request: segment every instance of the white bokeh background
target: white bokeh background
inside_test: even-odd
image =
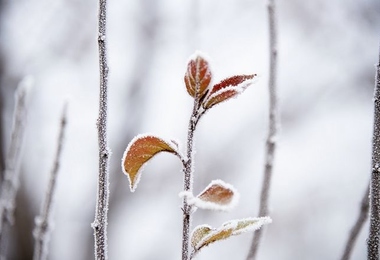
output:
[[[110,178],[111,198],[109,213],[109,258],[139,260],[180,259],[182,218],[178,194],[183,187],[179,161],[169,154],[160,155],[147,165],[137,191],[130,194],[128,180],[121,172],[120,159],[127,144],[135,134],[148,132],[179,140],[184,147],[192,101],[186,91],[183,80],[187,60],[196,48],[210,55],[216,82],[230,75],[258,72],[261,76],[259,81],[238,98],[213,108],[199,124],[196,135],[196,161],[195,192],[202,190],[211,180],[220,178],[236,187],[242,195],[238,206],[230,213],[196,211],[193,225],[205,223],[216,226],[230,219],[256,216],[263,172],[265,142],[268,120],[268,31],[266,1],[231,0],[223,1],[210,0],[206,1],[141,0],[108,2],[109,110],[109,145],[112,151]],[[358,215],[359,204],[368,183],[370,170],[372,123],[372,97],[380,31],[380,5],[376,0],[346,1],[288,1],[278,0],[279,48],[278,84],[280,104],[281,126],[276,154],[270,204],[273,223],[267,229],[259,254],[259,259],[336,259],[340,257],[350,229]],[[35,85],[30,94],[30,107],[22,165],[16,224],[10,249],[10,259],[30,259],[33,248],[32,232],[34,217],[38,212],[47,184],[55,149],[61,110],[65,100],[69,100],[68,127],[55,198],[54,223],[48,259],[93,259],[93,237],[90,225],[94,218],[98,170],[96,121],[98,109],[97,1],[72,1],[22,0],[13,2],[1,1],[0,48],[3,138],[5,151],[9,143],[14,91],[19,81],[27,75],[34,76]],[[198,259],[245,259],[253,234],[245,234],[210,246],[201,252]],[[365,259],[368,222],[359,238],[352,259]]]

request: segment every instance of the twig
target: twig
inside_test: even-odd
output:
[[[15,199],[19,184],[19,170],[22,146],[24,136],[26,119],[26,99],[28,90],[32,84],[32,79],[28,77],[21,81],[17,89],[15,98],[16,100],[15,105],[15,109],[13,117],[13,124],[10,144],[6,160],[5,170],[3,175],[5,180],[1,183],[0,198],[0,237],[1,251],[2,249],[1,256],[6,256],[6,246],[4,246],[5,240],[5,229],[9,226],[13,225],[14,220],[13,218],[13,214],[15,207]]]
[[[194,161],[193,155],[194,137],[194,133],[198,122],[200,118],[201,114],[198,114],[198,104],[197,99],[195,99],[193,111],[189,122],[187,142],[187,159],[184,163],[184,191],[188,191],[192,192],[193,176],[193,167]],[[184,197],[183,202],[183,226],[182,249],[182,260],[189,260],[189,246],[190,236],[191,222],[192,206],[188,205],[186,197]]]
[[[107,0],[99,0],[98,31],[99,60],[100,72],[100,87],[99,110],[99,116],[97,121],[99,153],[99,173],[95,219],[91,226],[94,230],[95,246],[95,260],[104,260],[108,259],[107,252],[107,227],[109,196],[109,163],[110,151],[107,142],[107,104],[108,82],[108,74],[109,70],[107,62],[106,33],[106,28]]]
[[[380,218],[380,152],[380,52],[379,55],[379,61],[377,65],[376,81],[375,85],[374,98],[374,122],[372,146],[372,170],[370,186],[370,223],[369,236],[367,241],[368,251],[367,260],[379,260],[379,246]]]
[[[67,108],[67,104],[65,104],[63,110],[60,122],[60,127],[57,148],[52,170],[51,169],[50,179],[44,201],[41,208],[40,215],[36,219],[36,224],[34,232],[35,241],[34,252],[34,260],[43,260],[47,258],[47,254],[48,252],[47,247],[49,240],[49,234],[50,228],[52,224],[51,218],[52,210],[51,211],[53,197],[55,190],[57,176],[60,164],[60,160],[62,149],[65,129],[67,121],[67,117],[66,112]]]
[[[263,182],[260,200],[259,216],[267,216],[269,212],[268,208],[269,194],[272,175],[273,163],[276,146],[276,137],[279,119],[277,112],[277,89],[276,85],[277,71],[277,26],[276,17],[275,0],[269,0],[268,5],[269,30],[270,54],[270,64],[269,85],[268,83],[269,91],[269,131],[266,143],[266,158]],[[263,227],[255,232],[247,259],[255,259],[257,254],[261,238],[265,227]]]
[[[352,252],[352,250],[359,234],[362,228],[368,217],[369,211],[369,186],[368,186],[361,201],[360,207],[360,211],[357,220],[352,228],[347,241],[341,260],[349,260]]]

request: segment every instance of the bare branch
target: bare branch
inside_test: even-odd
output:
[[[5,170],[3,175],[4,179],[1,185],[0,196],[0,243],[3,244],[5,241],[4,231],[7,225],[13,225],[13,215],[15,207],[15,200],[19,184],[19,169],[21,158],[22,145],[24,136],[26,119],[26,99],[28,91],[32,84],[32,79],[28,77],[21,81],[16,92],[16,99],[11,138],[10,144],[6,160]],[[6,252],[1,252],[1,255],[5,257]],[[2,246],[1,250],[7,250]]]
[[[107,227],[109,196],[109,163],[110,151],[107,142],[107,110],[108,78],[108,74],[109,70],[107,62],[106,33],[106,28],[107,0],[99,0],[98,29],[99,62],[100,70],[100,87],[99,110],[99,114],[97,123],[98,133],[99,157],[99,169],[96,211],[95,215],[95,219],[91,226],[94,230],[95,246],[95,260],[104,260],[108,259],[107,252]]]
[[[36,224],[34,232],[35,241],[34,252],[34,260],[46,260],[48,252],[47,247],[49,240],[49,232],[52,225],[51,217],[52,211],[52,204],[53,196],[55,192],[56,181],[59,168],[60,164],[60,159],[62,151],[64,136],[65,129],[67,121],[67,117],[66,113],[67,109],[67,104],[65,104],[63,110],[60,122],[60,127],[57,148],[52,170],[51,169],[50,179],[44,201],[41,208],[40,215],[36,219]]]
[[[352,228],[347,241],[341,260],[349,260],[356,241],[359,234],[362,228],[368,217],[369,211],[369,186],[368,186],[365,192],[360,205],[360,211],[357,219],[353,227]]]
[[[367,241],[368,251],[367,260],[379,260],[379,246],[380,218],[380,152],[380,52],[379,55],[379,61],[377,65],[376,81],[375,85],[374,98],[374,122],[372,148],[372,170],[370,186],[370,225],[369,236]]]
[[[269,131],[266,143],[266,157],[264,175],[260,201],[259,216],[267,216],[269,212],[268,206],[270,187],[272,175],[273,163],[276,146],[276,138],[279,121],[277,110],[277,88],[276,84],[277,74],[277,27],[275,1],[273,0],[269,0],[268,7],[270,53],[270,64],[269,85],[268,83],[269,91]],[[257,254],[261,238],[265,229],[265,226],[255,232],[247,259],[254,260]]]

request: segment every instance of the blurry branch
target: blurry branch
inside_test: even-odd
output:
[[[52,211],[52,202],[55,190],[57,176],[60,164],[60,160],[62,151],[64,136],[65,129],[67,121],[66,111],[67,109],[67,104],[65,104],[63,110],[60,122],[60,127],[57,148],[52,170],[50,175],[50,179],[42,207],[41,208],[40,215],[35,219],[36,225],[34,232],[35,241],[34,252],[34,260],[43,260],[47,258],[48,251],[47,247],[49,240],[49,232],[52,225],[51,217]]]
[[[360,208],[360,210],[358,218],[356,222],[352,228],[347,241],[341,260],[349,260],[352,252],[352,250],[359,234],[362,228],[368,217],[369,209],[369,186],[368,186],[361,201]]]
[[[270,55],[270,71],[268,88],[269,86],[269,131],[266,143],[266,157],[264,174],[261,194],[260,199],[260,204],[259,215],[260,217],[269,215],[268,204],[274,157],[276,145],[276,137],[279,120],[277,110],[277,88],[276,84],[277,72],[277,22],[275,2],[274,0],[269,0],[268,5],[269,31]],[[255,259],[257,254],[261,238],[265,229],[265,226],[255,232],[247,259]]]
[[[16,92],[16,99],[11,138],[9,149],[8,151],[4,173],[4,179],[1,184],[0,197],[0,237],[1,251],[2,249],[1,256],[6,256],[6,246],[3,244],[6,243],[5,230],[7,226],[13,225],[14,220],[13,218],[13,214],[15,207],[15,200],[19,184],[19,170],[22,146],[25,129],[26,115],[26,98],[30,87],[32,83],[32,78],[26,78],[21,81]]]
[[[3,178],[3,172],[5,167],[4,144],[4,124],[3,120],[4,104],[4,95],[3,90],[0,85],[0,183],[2,182]],[[0,77],[0,84],[2,84],[1,79],[1,74]],[[0,66],[0,75],[1,73],[1,68]],[[1,62],[1,57],[0,59],[0,64]]]
[[[377,66],[376,80],[375,84],[374,99],[374,126],[373,130],[372,151],[372,169],[370,185],[370,225],[369,236],[367,241],[368,251],[367,260],[379,260],[379,246],[380,218],[380,152],[380,52],[379,55],[379,60]]]
[[[95,248],[95,260],[104,260],[108,259],[107,252],[107,219],[109,199],[109,163],[110,151],[107,142],[107,114],[108,74],[109,70],[107,62],[106,31],[107,0],[99,0],[98,29],[99,64],[100,72],[100,85],[99,108],[99,114],[97,122],[99,153],[99,173],[98,180],[97,201],[96,206],[95,219],[91,226],[94,230]]]

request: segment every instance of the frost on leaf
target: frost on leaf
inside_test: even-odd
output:
[[[122,161],[122,169],[124,173],[128,176],[130,183],[130,188],[132,192],[135,190],[138,183],[140,179],[142,166],[155,155],[161,152],[169,152],[178,155],[178,150],[177,143],[171,140],[170,141],[166,141],[160,138],[150,135],[139,135],[134,138],[129,144],[123,156]]]
[[[201,240],[211,232],[212,232],[212,228],[208,225],[198,225],[193,231],[191,235],[191,244],[194,249],[197,246]]]
[[[268,217],[261,217],[259,218],[250,218],[234,220],[229,221],[223,224],[217,229],[213,229],[206,225],[201,225],[196,227],[193,232],[191,238],[191,244],[193,248],[193,255],[199,252],[199,250],[208,245],[214,242],[226,239],[232,236],[239,235],[245,232],[254,231],[262,227],[262,225],[271,223],[273,221]]]
[[[208,109],[215,105],[219,103],[227,100],[236,96],[241,93],[249,86],[255,82],[253,81],[257,78],[257,74],[250,75],[239,75],[228,78],[213,86],[209,94],[203,103],[203,108]]]
[[[208,62],[203,56],[203,54],[196,52],[193,56],[188,63],[187,68],[184,78],[185,83],[187,91],[192,97],[200,99],[206,94],[206,91],[211,82],[212,76],[211,70]]]
[[[227,211],[233,208],[237,203],[239,197],[238,193],[232,185],[226,183],[221,180],[213,180],[199,195],[194,198],[189,198],[189,203],[199,208],[206,209]]]

